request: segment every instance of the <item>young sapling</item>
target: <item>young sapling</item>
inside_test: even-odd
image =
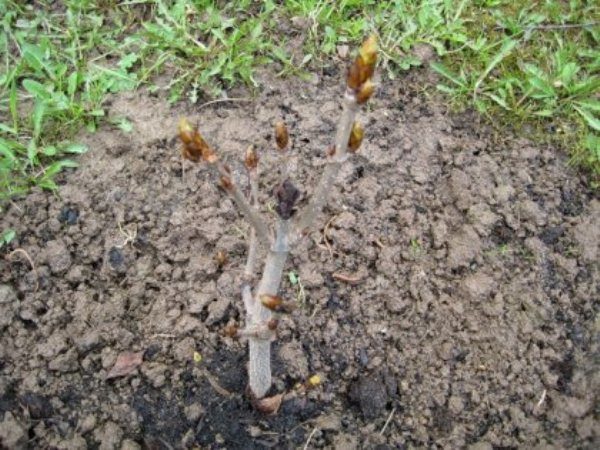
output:
[[[343,110],[338,123],[334,144],[326,152],[327,163],[312,196],[300,211],[295,210],[301,193],[290,179],[289,154],[289,133],[283,121],[275,124],[275,139],[277,147],[282,155],[280,171],[281,181],[273,190],[278,218],[275,224],[270,224],[259,208],[258,191],[259,157],[254,147],[249,147],[244,156],[244,164],[248,175],[249,195],[244,193],[233,178],[231,171],[221,160],[218,154],[205,140],[197,128],[183,118],[179,125],[179,136],[183,144],[182,156],[194,162],[204,161],[217,178],[221,187],[232,199],[250,225],[247,261],[244,269],[241,292],[246,314],[246,324],[244,329],[227,328],[227,335],[247,338],[249,344],[248,391],[253,404],[261,411],[271,413],[276,412],[282,396],[265,397],[271,386],[271,341],[275,339],[278,322],[276,315],[290,312],[296,305],[278,295],[286,261],[290,251],[307,233],[325,204],[342,165],[360,148],[365,130],[355,119],[359,107],[368,101],[375,89],[372,79],[377,59],[377,45],[375,37],[371,36],[362,45],[348,72],[345,92],[343,98]],[[256,288],[252,289],[258,256],[259,243],[266,248],[262,276]]]

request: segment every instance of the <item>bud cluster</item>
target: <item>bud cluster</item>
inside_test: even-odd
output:
[[[370,98],[374,91],[375,86],[371,79],[374,71],[377,60],[377,43],[375,35],[371,35],[362,45],[355,60],[348,71],[347,84],[348,88],[352,89],[355,93],[358,104],[363,104]]]
[[[209,163],[215,163],[218,159],[217,155],[200,134],[197,127],[192,126],[187,119],[181,117],[178,129],[180,139],[183,144],[182,151],[182,155],[184,158],[194,162],[198,162],[203,160]]]

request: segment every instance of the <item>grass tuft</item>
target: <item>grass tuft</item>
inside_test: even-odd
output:
[[[382,70],[390,78],[425,63],[414,48],[428,44],[438,57],[430,66],[441,76],[436,87],[458,108],[473,107],[495,121],[565,147],[576,164],[589,170],[596,184],[600,178],[600,6],[597,2],[548,0],[516,2],[508,0],[395,0],[391,1],[359,0],[212,1],[204,0],[70,0],[58,3],[45,0],[30,4],[13,0],[0,2],[3,32],[0,36],[0,186],[0,201],[25,193],[33,186],[56,190],[55,174],[76,165],[71,156],[88,150],[73,139],[83,126],[92,132],[105,121],[131,132],[131,124],[123,117],[108,117],[104,105],[108,94],[145,87],[167,91],[172,102],[183,100],[196,103],[206,96],[221,96],[239,82],[255,88],[254,70],[269,63],[281,74],[303,75],[303,70],[329,64],[330,58],[375,30],[380,36]],[[286,43],[299,33],[306,34],[301,56],[287,50]]]

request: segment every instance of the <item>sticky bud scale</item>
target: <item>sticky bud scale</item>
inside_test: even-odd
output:
[[[283,121],[278,121],[275,126],[275,138],[277,146],[280,150],[284,150],[288,146],[289,142],[289,136],[287,128]]]
[[[245,165],[248,170],[253,170],[257,168],[259,160],[259,158],[254,146],[250,145],[246,151],[244,162]]]
[[[362,142],[364,134],[364,130],[362,126],[359,122],[354,122],[350,135],[348,143],[348,150],[351,152],[356,152],[360,146]]]

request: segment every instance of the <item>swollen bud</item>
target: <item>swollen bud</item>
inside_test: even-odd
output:
[[[300,192],[289,179],[286,179],[274,189],[274,194],[277,200],[276,211],[282,219],[287,220],[291,218],[295,211],[295,205],[300,196]]]
[[[228,261],[228,257],[225,251],[221,250],[219,250],[215,255],[215,262],[216,260],[218,266],[222,268],[222,267],[226,265]]]
[[[279,296],[266,294],[262,294],[259,298],[263,306],[270,310],[274,312],[283,313],[291,313],[296,307],[295,302],[285,301]],[[268,329],[273,330],[277,327],[277,321],[267,323]]]
[[[275,138],[277,146],[280,150],[284,150],[288,146],[289,140],[289,136],[287,128],[283,121],[278,121],[275,126]]]
[[[203,159],[211,164],[217,161],[217,156],[213,149],[208,145],[199,132],[197,128],[192,126],[185,118],[181,118],[179,122],[178,129],[179,136],[183,144],[182,153],[183,157],[192,161],[197,162]]]
[[[368,78],[362,85],[359,89],[356,98],[358,104],[362,104],[366,102],[371,97],[375,90],[375,84]]]
[[[252,170],[256,169],[258,164],[259,158],[254,146],[250,145],[246,151],[244,162],[245,166],[249,171]]]
[[[359,50],[359,54],[363,62],[368,65],[374,66],[377,60],[377,38],[373,33],[364,41]]]
[[[372,77],[377,59],[377,43],[375,35],[371,35],[362,45],[359,50],[359,54],[354,61],[348,71],[347,84],[349,88],[355,91],[358,91],[364,83]]]
[[[230,191],[233,189],[233,183],[230,177],[226,176],[221,176],[220,181],[220,185],[224,190],[229,192]]]
[[[193,134],[195,130],[194,128],[185,117],[181,117],[178,126],[178,130],[179,136],[184,145],[189,145],[193,140]]]
[[[232,338],[237,338],[238,336],[238,327],[232,324],[225,326],[223,330],[222,331],[223,335]]]
[[[363,139],[364,134],[364,130],[362,126],[359,122],[354,122],[350,135],[348,143],[348,150],[353,153],[357,151],[361,144]]]
[[[260,297],[261,304],[268,309],[272,311],[277,311],[283,302],[282,298],[276,295],[262,294]]]

